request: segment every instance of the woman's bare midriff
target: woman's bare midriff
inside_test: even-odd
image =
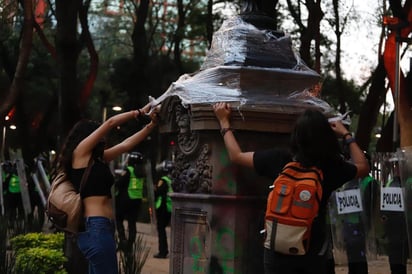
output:
[[[106,217],[112,220],[114,219],[114,217],[112,205],[112,199],[106,196],[93,196],[83,199],[84,207],[84,217],[101,216]]]

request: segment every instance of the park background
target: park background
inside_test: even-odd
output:
[[[24,158],[32,159],[40,153],[58,149],[62,139],[74,123],[81,117],[101,120],[113,114],[112,106],[121,106],[123,110],[134,109],[148,102],[148,96],[159,97],[181,74],[194,72],[200,67],[210,45],[213,33],[227,16],[239,13],[241,2],[209,1],[132,1],[128,0],[78,1],[67,3],[63,1],[18,1],[0,0],[1,23],[0,102],[0,125],[3,129],[2,153],[7,154],[8,148],[22,148]],[[261,1],[262,8],[276,20],[276,28],[291,35],[294,47],[305,63],[321,74],[323,83],[321,97],[340,112],[352,111],[352,128],[362,149],[370,151],[390,151],[400,144],[392,144],[393,103],[387,102],[394,90],[393,64],[383,61],[386,56],[394,53],[394,45],[387,46],[392,31],[383,24],[383,17],[392,14],[387,1],[369,1],[367,5],[351,1],[273,1]],[[409,54],[407,43],[401,43],[403,89],[408,90]],[[115,138],[123,138],[132,128],[119,128]],[[387,66],[392,66],[388,78]]]

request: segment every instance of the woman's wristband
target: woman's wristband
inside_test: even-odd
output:
[[[350,145],[352,143],[356,142],[355,138],[351,137],[349,138],[344,140],[345,144],[346,145]]]
[[[223,138],[228,131],[233,131],[233,129],[229,127],[230,128],[221,128],[220,132],[222,136]]]
[[[138,117],[142,115],[143,112],[139,109],[137,109],[131,112],[133,112],[133,116],[137,121],[138,119]]]

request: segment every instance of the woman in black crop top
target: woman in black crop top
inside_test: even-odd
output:
[[[108,163],[123,153],[128,152],[145,139],[151,133],[157,122],[158,108],[150,112],[151,122],[143,128],[120,143],[111,147],[107,148],[103,138],[114,128],[149,112],[150,103],[141,109],[122,113],[110,118],[101,125],[91,121],[85,120],[79,121],[72,129],[67,137],[57,162],[57,168],[66,171],[74,185],[78,188],[82,177],[91,158],[92,158],[90,173],[81,192],[84,208],[85,221],[84,226],[85,230],[77,235],[77,245],[89,262],[89,273],[98,274],[118,274],[116,251],[116,245],[114,237],[114,215],[112,207],[111,190],[114,180]]]
[[[315,166],[321,169],[324,175],[322,183],[323,194],[320,203],[318,215],[312,226],[311,233],[311,244],[305,255],[296,255],[282,254],[273,250],[265,245],[263,254],[264,268],[265,274],[282,274],[286,273],[313,274],[321,274],[326,272],[327,258],[326,254],[321,252],[323,243],[325,243],[326,213],[327,201],[332,191],[351,179],[355,177],[362,177],[368,174],[369,166],[364,154],[343,124],[339,121],[329,123],[325,116],[320,111],[308,109],[299,117],[291,134],[291,144],[290,151],[275,149],[269,149],[264,151],[248,152],[242,152],[230,127],[231,106],[227,103],[216,103],[213,108],[219,121],[224,141],[230,160],[234,163],[255,169],[258,174],[275,179],[285,164],[293,159],[304,166]],[[344,161],[341,155],[340,147],[336,137],[343,137],[350,151],[352,163]]]

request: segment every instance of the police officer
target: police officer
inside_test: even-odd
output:
[[[23,218],[24,214],[23,204],[22,199],[20,185],[20,179],[17,173],[17,167],[15,163],[9,162],[5,170],[6,174],[5,181],[5,190],[6,214],[9,220],[9,225],[13,225],[14,222],[19,218]]]
[[[169,253],[167,240],[166,227],[170,224],[172,208],[171,197],[167,194],[173,192],[172,187],[172,181],[169,175],[172,169],[172,162],[168,161],[164,161],[156,168],[160,175],[161,175],[155,187],[155,207],[157,223],[158,241],[158,246],[159,252],[153,256],[156,258],[167,258],[168,253]]]
[[[409,256],[409,253],[406,223],[403,200],[402,202],[402,210],[400,211],[385,210],[381,209],[381,219],[383,223],[387,241],[387,250],[391,274],[407,274],[407,260]],[[398,159],[394,157],[389,159],[389,172],[384,187],[387,188],[392,187],[402,189]]]
[[[115,203],[116,205],[116,224],[121,247],[131,247],[135,241],[137,230],[136,224],[143,197],[143,186],[145,181],[144,164],[144,158],[142,154],[138,152],[131,152],[128,157],[127,166],[116,183],[116,188],[117,190]],[[128,237],[126,240],[126,234],[124,224],[125,219],[127,221],[128,233]]]

